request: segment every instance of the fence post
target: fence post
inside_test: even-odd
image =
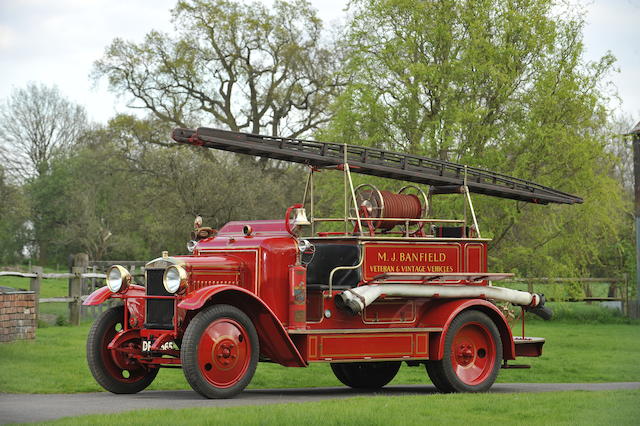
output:
[[[629,277],[628,273],[624,273],[623,276],[624,283],[623,306],[624,314],[628,317],[630,316],[629,307]]]
[[[39,266],[33,266],[30,268],[30,272],[36,274],[36,277],[30,279],[30,290],[35,293],[35,304],[36,322],[39,316],[39,302],[41,287],[41,282],[42,278],[43,268]]]
[[[71,284],[69,290],[69,296],[75,299],[69,303],[70,321],[71,325],[75,325],[76,326],[80,324],[81,295],[82,291],[82,279],[80,276],[84,271],[84,267],[72,266],[72,273],[76,275],[71,279]]]
[[[533,293],[534,289],[532,280],[527,280],[527,290],[529,293]]]
[[[75,276],[69,281],[69,296],[74,299],[69,304],[70,323],[75,326],[80,325],[81,299],[83,284],[83,280],[79,275],[85,272],[88,264],[88,255],[84,253],[78,253],[73,258],[73,264],[71,271]]]

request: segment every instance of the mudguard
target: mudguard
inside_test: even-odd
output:
[[[478,310],[488,315],[496,325],[499,331],[503,348],[503,359],[507,360],[511,360],[515,359],[515,346],[512,333],[507,321],[502,313],[495,305],[488,301],[480,299],[451,299],[433,301],[426,305],[422,315],[421,326],[442,328],[442,333],[430,333],[429,338],[429,358],[432,360],[438,360],[442,359],[444,350],[444,341],[448,328],[455,317],[463,311],[471,309]]]
[[[104,286],[96,290],[87,297],[83,303],[83,305],[89,306],[98,305],[112,298],[123,299],[129,312],[129,325],[133,327],[137,327],[144,323],[145,308],[144,304],[145,304],[143,296],[145,296],[146,292],[145,287],[133,284],[129,286],[126,292],[122,293],[114,293],[110,291],[108,287]]]
[[[307,364],[294,344],[283,326],[271,309],[260,299],[254,294],[243,288],[231,285],[208,286],[191,294],[178,304],[178,308],[192,311],[197,310],[210,303],[222,303],[236,306],[249,316],[256,328],[258,334],[261,351],[267,358],[284,366],[297,367],[305,367]]]
[[[96,305],[100,304],[111,298],[120,298],[139,297],[145,295],[145,288],[141,286],[133,284],[129,286],[129,287],[125,293],[115,293],[111,292],[107,286],[102,287],[98,289],[93,292],[87,297],[83,303],[83,305],[89,306]]]

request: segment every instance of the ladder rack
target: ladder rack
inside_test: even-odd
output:
[[[368,147],[252,134],[201,127],[196,130],[179,128],[174,130],[172,136],[176,142],[298,163],[320,168],[338,166],[347,161],[352,172],[435,186],[433,193],[446,193],[455,191],[466,183],[470,192],[540,204],[556,203],[563,204],[583,203],[582,198],[531,182],[486,170],[429,158]]]

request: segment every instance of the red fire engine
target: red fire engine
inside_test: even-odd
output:
[[[144,286],[134,284],[130,272],[116,264],[107,271],[107,285],[91,294],[84,304],[97,305],[111,298],[122,300],[122,304],[107,311],[92,325],[87,344],[88,367],[99,384],[112,393],[134,393],[143,390],[154,380],[160,368],[181,366],[191,387],[206,398],[228,398],[243,390],[252,379],[259,360],[293,367],[304,367],[314,362],[329,363],[337,379],[353,388],[380,388],[392,380],[403,362],[411,366],[425,365],[430,379],[441,392],[473,392],[489,390],[499,371],[518,356],[541,356],[544,338],[514,337],[505,316],[494,302],[507,302],[548,319],[551,315],[543,296],[491,285],[512,274],[487,272],[487,239],[482,237],[470,196],[471,192],[535,203],[582,203],[581,198],[543,186],[489,171],[411,155],[358,146],[246,134],[206,128],[174,130],[175,142],[306,164],[310,170],[302,203],[291,206],[282,219],[231,222],[216,230],[203,226],[198,217],[187,256],[171,256],[166,253],[146,264]],[[344,174],[345,211],[343,218],[317,218],[314,203],[314,174],[331,168]],[[462,220],[430,218],[429,205],[435,195],[456,193],[465,199]],[[397,192],[381,190],[370,183],[354,187],[351,172],[406,181],[407,185]],[[427,194],[418,185],[430,185]]]

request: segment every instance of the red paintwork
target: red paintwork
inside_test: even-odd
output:
[[[203,333],[198,344],[197,363],[204,378],[213,385],[220,388],[227,388],[237,383],[245,374],[250,364],[252,352],[251,346],[247,338],[248,334],[244,327],[235,320],[228,318],[221,318],[211,323]]]
[[[364,244],[365,254],[363,266],[364,280],[370,280],[381,274],[398,272],[403,273],[443,273],[466,272],[486,272],[486,244],[470,242],[410,243],[391,243],[369,242]],[[487,281],[483,281],[480,285],[487,285]]]
[[[205,305],[208,301],[231,304],[240,308],[251,318],[257,330],[260,341],[260,346],[269,358],[284,365],[291,366],[305,366],[306,362],[302,357],[283,326],[274,313],[264,302],[248,290],[235,286],[212,286],[193,293],[177,305],[181,309],[196,310]]]
[[[503,359],[510,360],[515,358],[515,350],[512,333],[504,316],[495,305],[485,300],[479,299],[450,299],[448,300],[432,301],[425,305],[423,316],[425,326],[438,327],[442,329],[442,333],[433,333],[429,335],[430,343],[430,359],[442,360],[444,348],[444,340],[446,331],[453,320],[458,314],[467,309],[476,309],[485,313],[490,316],[498,328],[503,346]]]
[[[100,288],[96,290],[86,298],[83,304],[88,306],[93,305],[98,305],[111,298],[136,298],[145,296],[145,287],[133,284],[128,286],[127,290],[123,293],[112,293],[106,286]]]
[[[480,384],[490,376],[493,370],[496,361],[495,342],[493,337],[485,325],[476,322],[466,324],[459,329],[453,338],[451,358],[450,362],[457,377],[466,385],[473,386]]]
[[[306,295],[307,291],[306,286],[306,268],[302,266],[291,266],[289,269],[289,312],[288,327],[290,330],[297,329],[306,329]]]
[[[129,354],[136,354],[140,352],[139,339],[139,330],[120,331],[118,334],[114,328],[105,334],[101,344],[102,356],[105,368],[109,371],[110,376],[115,379],[124,383],[132,383],[137,381],[144,377],[149,371],[138,363],[133,361]],[[122,374],[124,370],[128,371],[128,377]]]
[[[323,362],[345,360],[442,360],[444,336],[453,318],[465,309],[478,309],[488,314],[496,324],[500,332],[505,360],[514,359],[516,354],[511,331],[502,313],[491,303],[483,299],[391,298],[383,297],[365,309],[361,315],[355,316],[336,308],[333,297],[342,290],[306,288],[306,268],[299,263],[297,240],[287,232],[284,220],[231,222],[219,230],[217,235],[200,241],[192,255],[172,257],[188,271],[189,285],[185,293],[178,296],[174,330],[140,330],[140,337],[155,339],[153,349],[158,350],[163,343],[180,338],[193,315],[208,304],[223,303],[236,306],[248,315],[256,327],[263,357],[286,366],[306,366],[310,362]],[[384,272],[486,272],[486,242],[466,239],[413,241],[401,240],[361,240],[348,236],[329,237],[332,243],[351,245],[360,244],[364,252],[361,284]],[[105,288],[95,291],[84,304],[98,304],[111,297],[126,298],[129,323],[127,329],[136,329],[144,324],[145,295],[143,287],[133,286],[123,295],[114,295]],[[143,356],[139,351],[130,355],[144,363],[177,364],[180,359]],[[223,327],[233,335],[239,324],[221,323],[214,326],[208,335],[219,333]],[[244,367],[234,367],[226,379],[242,372]],[[242,232],[245,225],[251,226],[251,234],[247,236]],[[316,244],[323,244],[328,239],[311,239]],[[178,357],[180,352],[167,350],[166,354]],[[224,351],[212,343],[211,351]],[[534,349],[524,348],[523,352],[532,353]],[[472,340],[479,341],[479,331]],[[488,285],[487,281],[473,285]]]

